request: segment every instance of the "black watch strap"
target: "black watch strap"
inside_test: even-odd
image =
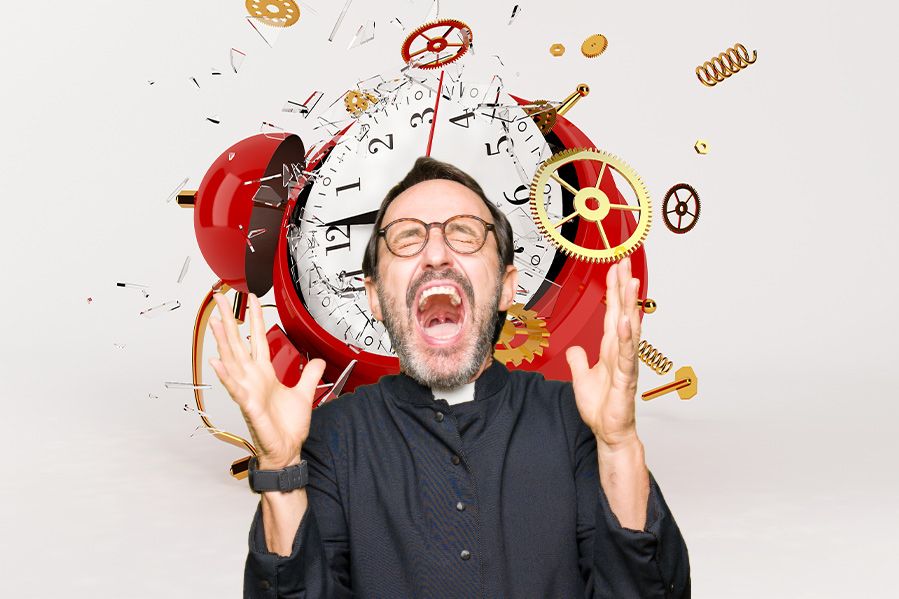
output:
[[[304,487],[308,481],[308,469],[306,460],[303,460],[298,464],[278,470],[258,470],[258,459],[254,456],[249,459],[248,471],[249,486],[253,492],[260,493],[268,491],[276,491],[287,492]]]

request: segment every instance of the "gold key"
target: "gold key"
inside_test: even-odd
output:
[[[641,396],[644,401],[648,401],[665,394],[676,390],[682,401],[690,399],[696,395],[698,388],[698,380],[691,366],[684,366],[675,371],[675,381],[671,383],[644,392]]]

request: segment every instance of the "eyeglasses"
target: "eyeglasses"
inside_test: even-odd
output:
[[[427,245],[431,228],[435,226],[439,227],[443,234],[443,238],[448,247],[459,254],[472,254],[481,249],[486,241],[488,231],[495,231],[495,226],[474,215],[456,215],[443,222],[426,223],[418,219],[410,218],[401,218],[393,221],[378,231],[378,235],[384,238],[389,251],[398,257],[411,257],[421,252]]]

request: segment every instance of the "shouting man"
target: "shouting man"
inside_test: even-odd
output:
[[[250,486],[262,495],[250,532],[244,583],[245,597],[514,598],[677,598],[690,596],[689,560],[683,538],[646,463],[635,423],[640,323],[637,300],[639,284],[626,257],[608,270],[603,340],[598,361],[592,368],[581,346],[566,350],[573,382],[546,380],[539,373],[509,370],[491,357],[516,288],[511,226],[471,177],[454,167],[430,158],[418,158],[410,172],[383,199],[362,265],[371,312],[388,330],[402,370],[311,410],[311,405],[325,365],[321,359],[310,360],[293,389],[280,384],[272,368],[259,299],[250,294],[251,342],[243,342],[223,296],[215,294],[222,320],[209,319],[220,353],[210,364],[243,413],[259,455],[250,462]]]

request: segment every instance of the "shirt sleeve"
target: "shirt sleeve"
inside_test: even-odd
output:
[[[587,596],[599,599],[689,599],[691,593],[689,561],[686,545],[678,527],[651,472],[645,530],[639,531],[622,527],[612,510],[600,482],[595,437],[581,419],[574,402],[573,393],[568,386],[569,405],[573,406],[574,416],[567,420],[576,428],[574,451],[574,463],[578,502],[578,520],[577,524],[580,568],[587,584]]]
[[[316,421],[314,410],[309,437],[303,445],[302,456],[308,463],[309,478],[306,486],[308,505],[294,538],[291,555],[287,557],[268,551],[265,536],[261,500],[257,508],[249,533],[249,550],[244,573],[244,597],[256,599],[345,598],[352,596],[350,581],[348,532],[330,451],[322,439],[327,423]]]

